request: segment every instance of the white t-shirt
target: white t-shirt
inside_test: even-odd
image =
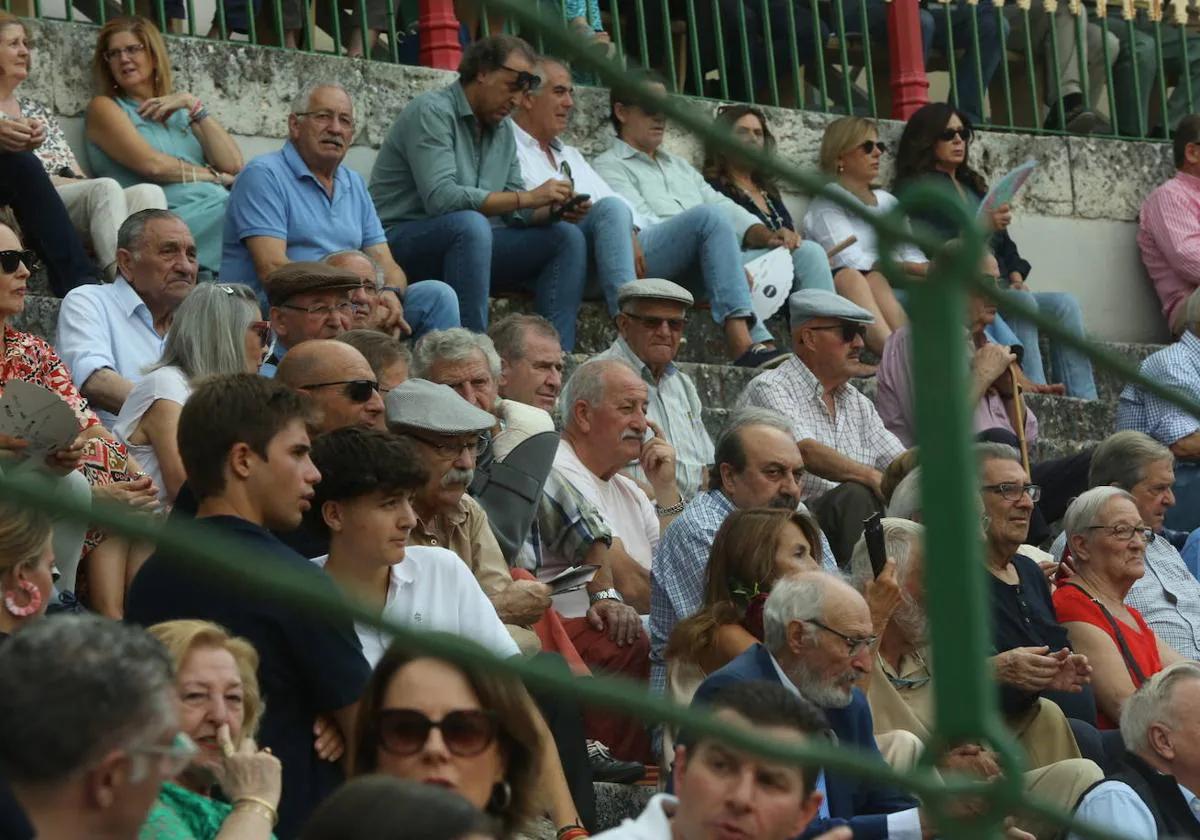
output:
[[[634,481],[619,473],[604,481],[581,462],[571,444],[564,440],[559,445],[553,468],[586,499],[595,506],[611,528],[613,536],[621,540],[626,552],[637,562],[648,570],[660,539],[660,524],[653,505],[646,495]],[[579,590],[554,597],[554,607],[567,618],[585,615],[589,605],[586,591]],[[539,572],[540,579],[550,577],[567,568],[566,561],[562,558],[551,555],[546,557]]]
[[[391,579],[383,614],[384,620],[429,631],[449,633],[469,638],[488,649],[500,659],[519,655],[520,651],[468,567],[458,555],[448,549],[426,546],[407,546],[403,561],[391,567]],[[390,644],[391,638],[373,627],[355,625],[367,661],[374,667]],[[329,555],[311,558],[315,564],[324,568]]]
[[[136,383],[124,403],[112,430],[119,440],[126,444],[130,453],[147,474],[151,476],[159,490],[160,505],[168,502],[157,453],[150,444],[132,444],[128,440],[137,430],[145,413],[159,400],[167,400],[183,406],[190,395],[192,388],[182,370],[173,365],[152,370]]]

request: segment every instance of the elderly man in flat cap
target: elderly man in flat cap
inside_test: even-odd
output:
[[[685,501],[695,496],[706,484],[706,469],[713,462],[714,444],[703,423],[701,401],[692,379],[675,364],[688,311],[694,302],[693,295],[680,285],[664,279],[644,278],[621,286],[617,292],[620,311],[616,318],[619,336],[610,347],[595,358],[622,360],[638,372],[648,388],[647,418],[655,423],[676,451],[676,484]],[[627,472],[640,481],[646,480],[639,466],[631,466]]]
[[[761,374],[749,383],[738,399],[738,406],[759,406],[778,410],[791,421],[793,434],[807,468],[801,486],[802,498],[817,517],[840,567],[846,567],[863,529],[863,520],[882,509],[880,486],[883,470],[906,449],[884,425],[872,402],[849,382],[860,369],[859,355],[863,347],[866,326],[874,321],[871,312],[830,291],[803,290],[790,295],[789,306],[794,356],[777,369]]]
[[[487,444],[486,434],[495,426],[496,417],[462,398],[451,387],[414,378],[389,391],[386,401],[386,420],[388,429],[413,441],[431,475],[425,488],[412,501],[418,521],[411,538],[415,544],[445,547],[459,555],[470,568],[523,652],[532,653],[541,649],[537,636],[528,628],[542,617],[549,605],[549,587],[535,581],[514,581],[482,507],[465,492],[473,480],[478,456]]]
[[[289,350],[303,342],[318,339],[331,339],[350,329],[354,310],[351,294],[362,287],[362,280],[351,271],[318,262],[293,262],[278,268],[266,277],[264,285],[269,306],[271,326],[277,338],[274,355],[262,368],[263,375],[273,377],[280,361]]]

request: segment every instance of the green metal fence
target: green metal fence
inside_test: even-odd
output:
[[[641,87],[636,95],[715,147],[740,153],[802,194],[821,195],[858,215],[877,230],[884,256],[900,241],[912,242],[936,257],[934,271],[922,282],[908,283],[900,266],[885,256],[883,269],[892,282],[906,287],[913,331],[916,398],[926,530],[926,586],[935,679],[937,728],[918,769],[902,775],[851,749],[816,743],[788,748],[647,694],[645,686],[608,678],[576,679],[528,660],[498,660],[469,640],[420,633],[382,621],[377,614],[323,595],[304,580],[285,575],[233,544],[188,522],[167,524],[102,503],[90,510],[58,498],[42,484],[0,475],[0,496],[74,519],[86,519],[123,536],[155,542],[178,559],[241,588],[252,587],[265,597],[286,600],[303,609],[346,614],[361,623],[383,629],[411,648],[459,662],[480,664],[525,680],[531,687],[713,736],[750,753],[805,765],[816,764],[876,781],[897,784],[919,795],[949,838],[997,837],[1004,814],[1028,811],[1102,840],[1114,836],[1104,827],[1079,825],[1046,803],[1027,797],[1021,789],[1022,753],[998,715],[993,680],[987,666],[991,637],[975,497],[977,490],[971,432],[967,362],[961,348],[961,322],[969,289],[999,300],[1014,313],[1033,322],[1049,337],[1082,350],[1095,363],[1200,416],[1200,405],[1177,392],[1140,377],[1134,367],[1002,293],[975,276],[984,248],[983,234],[955,196],[934,187],[920,187],[901,196],[898,208],[883,216],[871,215],[841,192],[827,189],[823,180],[780,159],[749,150],[678,99]],[[632,85],[620,61],[605,60],[562,24],[561,17],[513,0],[491,0],[490,8],[500,10],[511,24],[537,32],[546,49],[571,58],[608,85]],[[965,739],[987,743],[999,752],[1006,775],[988,784],[959,777],[937,778],[930,770],[942,751]],[[961,235],[954,247],[905,225],[907,214],[931,208],[956,220]],[[980,798],[988,806],[967,817],[953,808],[967,796]]]

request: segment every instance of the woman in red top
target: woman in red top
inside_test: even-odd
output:
[[[1075,652],[1085,654],[1094,670],[1093,681],[1098,711],[1097,723],[1100,729],[1116,729],[1124,701],[1145,681],[1165,667],[1182,660],[1174,650],[1160,641],[1136,609],[1123,604],[1130,587],[1145,574],[1144,549],[1154,533],[1142,520],[1132,495],[1114,487],[1102,486],[1084,492],[1068,508],[1064,521],[1074,574],[1056,589],[1053,598],[1058,620],[1066,629]]]

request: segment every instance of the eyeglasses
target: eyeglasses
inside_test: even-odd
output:
[[[863,637],[852,637],[835,630],[820,622],[815,620],[808,620],[809,623],[839,638],[846,644],[849,656],[854,656],[874,645],[878,638],[877,634]]]
[[[842,340],[846,343],[852,342],[856,337],[865,339],[867,326],[851,322],[843,322],[836,325],[810,327],[811,330],[824,331],[840,330]]]
[[[622,315],[639,323],[650,331],[657,331],[662,325],[666,324],[671,332],[681,332],[686,324],[686,318],[669,318],[649,316],[644,316],[626,312]]]
[[[318,317],[323,319],[334,313],[349,315],[352,314],[354,307],[351,302],[347,301],[331,306],[323,304],[305,307],[289,304],[278,304],[279,308],[288,309],[305,313],[311,317]]]
[[[541,83],[541,77],[536,74],[526,71],[517,70],[504,65],[500,65],[500,69],[506,70],[515,74],[515,80],[509,85],[513,90],[522,92],[531,93],[537,89]]]
[[[5,250],[0,252],[0,270],[8,274],[15,273],[22,262],[31,273],[38,268],[38,256],[33,250]]]
[[[157,775],[163,778],[174,778],[184,771],[199,752],[197,745],[181,730],[175,736],[170,745],[151,744],[132,747],[128,750],[134,765],[131,774],[132,779],[139,782],[147,777],[152,769]]]
[[[328,110],[318,110],[320,111],[299,112],[294,115],[297,117],[309,118],[316,124],[320,126],[327,126],[335,123],[339,123],[349,129],[354,131],[355,125],[355,120],[352,115],[336,113]]]
[[[1007,482],[993,485],[984,485],[982,489],[999,495],[1004,499],[1011,502],[1019,501],[1023,495],[1031,501],[1036,503],[1041,498],[1042,488],[1034,484],[1020,484]]]
[[[573,184],[574,182],[572,170],[568,162],[564,160],[561,163],[559,168],[562,175],[566,177]]]
[[[110,62],[120,59],[126,55],[132,57],[140,54],[146,51],[146,45],[139,43],[107,50],[103,53],[103,57]]]
[[[348,380],[328,382],[299,386],[299,390],[304,390],[328,387],[344,386],[344,394],[354,403],[365,403],[371,399],[372,394],[379,391],[378,383],[373,380],[361,380]]]
[[[435,440],[419,435],[408,432],[409,436],[429,447],[440,457],[447,460],[455,458],[464,453],[470,452],[477,456],[482,455],[486,450],[490,442],[490,437],[481,435],[474,440],[464,442],[460,441],[451,442]]]
[[[458,710],[449,712],[436,722],[415,709],[384,709],[379,712],[378,720],[380,743],[385,750],[399,756],[413,756],[424,748],[433,729],[439,729],[444,743],[451,754],[463,758],[478,756],[495,741],[498,731],[498,724],[495,714],[489,710]]]
[[[1138,526],[1122,524],[1112,525],[1095,525],[1087,526],[1086,530],[1101,530],[1121,541],[1129,541],[1135,534],[1139,535],[1144,543],[1148,544],[1154,540],[1154,530],[1147,526]]]
[[[972,136],[972,130],[964,126],[959,128],[948,128],[944,130],[938,135],[938,139],[942,142],[952,142],[956,137],[961,138],[964,143],[969,142]]]
[[[885,142],[879,141],[865,140],[858,147],[867,155],[873,154],[876,149],[882,154],[887,153],[888,147]]]

